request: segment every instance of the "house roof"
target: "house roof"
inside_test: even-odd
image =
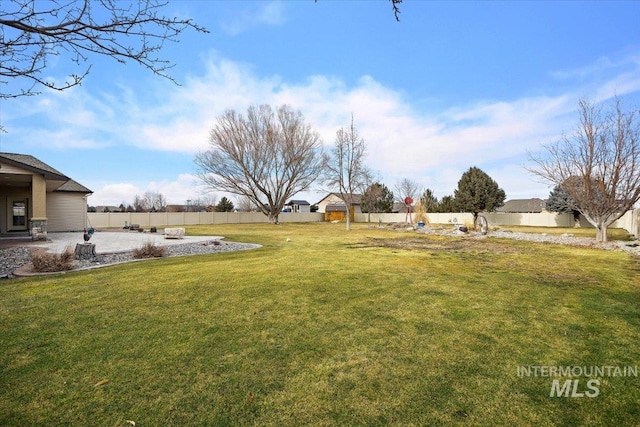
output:
[[[346,205],[342,205],[330,204],[325,207],[325,212],[331,212],[338,211],[345,212],[346,210]]]
[[[537,213],[541,212],[545,207],[545,201],[539,198],[533,198],[529,199],[513,199],[506,201],[504,205],[496,209],[497,212],[516,213]]]
[[[332,192],[330,193],[329,193],[318,202],[317,201],[316,205],[321,203],[324,200],[331,196],[334,196],[339,198],[342,199],[342,197],[340,193]],[[352,203],[354,205],[360,205],[362,196],[361,194],[352,194],[353,198]]]
[[[408,209],[405,203],[401,202],[394,202],[393,206],[392,211],[396,213],[407,213],[408,211]]]
[[[293,204],[300,205],[309,205],[310,207],[310,203],[308,201],[304,200],[291,200],[286,204],[289,205],[295,205]]]
[[[70,179],[65,183],[54,191],[61,192],[75,192],[87,194],[92,193],[91,190],[72,179]]]
[[[12,153],[0,153],[0,160],[17,167],[33,172],[41,174],[47,179],[61,181],[65,181],[62,185],[54,191],[71,192],[78,192],[87,194],[92,193],[92,191],[50,166],[31,155]]]
[[[48,165],[34,157],[35,156],[12,153],[0,153],[0,159],[4,159],[7,163],[35,172],[42,173],[46,178],[64,180],[69,180],[70,178]]]

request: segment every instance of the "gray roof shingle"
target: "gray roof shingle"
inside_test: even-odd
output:
[[[71,192],[76,192],[88,194],[93,192],[92,191],[50,166],[31,155],[12,153],[8,153],[0,152],[0,159],[2,159],[6,162],[15,166],[34,172],[43,174],[45,178],[55,180],[66,181],[54,191]]]
[[[91,190],[76,181],[72,179],[70,179],[65,183],[54,191],[61,192],[75,192],[82,193],[86,194],[93,193]]]
[[[11,153],[0,153],[0,157],[17,166],[25,168],[32,171],[41,172],[46,176],[59,179],[70,179],[70,178],[45,163],[30,155]]]

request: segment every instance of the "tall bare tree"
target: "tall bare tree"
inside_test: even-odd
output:
[[[405,221],[409,223],[413,223],[413,216],[412,211],[414,206],[419,202],[418,198],[421,192],[421,186],[416,182],[406,178],[405,178],[397,184],[395,188],[396,190],[396,201],[406,206],[407,210],[406,214]],[[406,205],[407,198],[413,200],[412,204]]]
[[[187,201],[188,203],[187,209],[190,211],[204,211],[213,210],[218,203],[218,199],[217,195],[210,193],[212,194],[204,194],[196,199],[195,200]]]
[[[153,211],[162,212],[166,211],[167,203],[166,198],[160,193],[148,191],[141,196],[137,194],[134,198],[133,205],[133,209],[137,212],[146,212]]]
[[[602,105],[585,100],[579,101],[578,108],[580,123],[572,136],[564,138],[557,142],[545,146],[541,153],[529,156],[536,166],[528,170],[545,181],[561,187],[568,193],[568,200],[572,200],[569,208],[580,212],[596,229],[596,240],[602,242],[607,241],[607,228],[640,200],[640,110],[624,111],[621,100],[617,98],[607,111],[602,111]]]
[[[145,192],[143,197],[147,210],[151,211],[162,212],[166,211],[167,201],[165,197],[161,193],[148,191]]]
[[[215,126],[210,132],[210,150],[196,154],[195,162],[199,167],[198,175],[205,185],[211,189],[247,197],[262,212],[268,216],[270,222],[278,224],[278,216],[287,200],[297,193],[308,189],[318,177],[322,170],[324,159],[322,147],[318,133],[306,124],[301,113],[283,104],[275,113],[269,105],[248,107],[246,117],[232,110],[228,111],[218,118]]]
[[[236,203],[237,209],[241,212],[251,212],[255,210],[255,206],[251,199],[249,197],[243,196],[238,196],[236,199]]]
[[[354,125],[354,120],[352,115],[350,127],[346,129],[342,128],[337,131],[334,145],[327,161],[325,181],[329,187],[339,193],[346,206],[346,229],[350,231],[350,214],[356,194],[363,192],[370,181],[371,173],[364,163],[364,159],[366,152],[366,143],[357,130]]]
[[[405,198],[409,197],[415,200],[420,196],[421,190],[421,186],[416,182],[406,178],[403,178],[395,187],[395,193],[397,197],[398,202],[404,203]]]
[[[173,80],[167,72],[174,66],[171,62],[157,56],[166,41],[175,42],[184,30],[191,29],[202,32],[208,31],[189,19],[163,16],[162,11],[169,2],[160,0],[1,0],[0,6],[0,84],[7,84],[9,80],[18,82],[18,88],[8,92],[0,91],[0,99],[39,93],[37,88],[64,90],[80,84],[90,71],[91,65],[85,65],[91,56],[110,57],[121,63],[131,61],[149,69],[154,73]],[[53,57],[64,58],[80,68],[78,73],[71,74],[66,81],[59,83],[42,76]]]

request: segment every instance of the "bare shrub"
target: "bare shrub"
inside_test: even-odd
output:
[[[40,272],[54,272],[67,271],[74,268],[74,253],[70,246],[67,246],[62,253],[50,253],[42,251],[36,251],[31,254],[31,261],[35,271]]]
[[[463,224],[467,229],[468,230],[475,230],[474,222],[469,220],[465,220],[464,224]]]
[[[428,217],[426,214],[426,211],[424,206],[420,200],[419,199],[415,206],[414,211],[414,221],[419,223],[420,222],[424,223],[426,225],[430,224]]]
[[[140,247],[133,250],[133,257],[139,259],[146,258],[165,257],[166,253],[165,247],[158,246],[149,240]]]

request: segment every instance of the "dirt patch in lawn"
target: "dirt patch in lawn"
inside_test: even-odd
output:
[[[399,237],[401,238],[369,238],[364,241],[350,245],[353,248],[365,249],[368,248],[386,248],[394,250],[423,251],[473,252],[514,253],[519,251],[518,245],[508,242],[503,242],[485,239],[481,240],[445,238]]]

